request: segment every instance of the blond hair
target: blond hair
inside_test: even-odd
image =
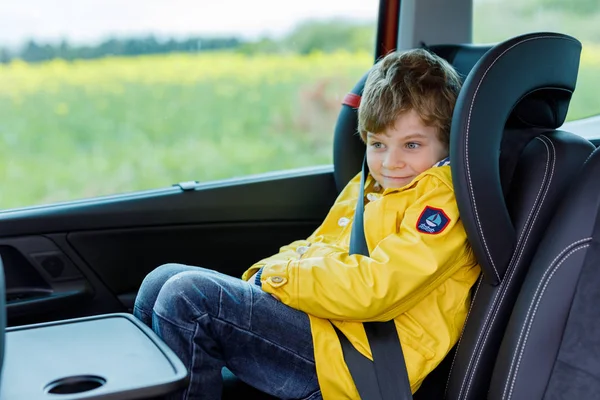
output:
[[[439,139],[448,146],[452,114],[461,85],[461,80],[458,74],[448,62],[424,49],[414,49],[408,51],[391,53],[375,64],[366,81],[358,113],[358,128],[361,138],[366,141],[367,132],[380,133],[393,126],[396,120],[401,114],[410,110],[415,110],[426,125],[438,128]]]

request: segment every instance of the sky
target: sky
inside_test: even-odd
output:
[[[17,47],[32,38],[40,42],[55,42],[65,39],[77,44],[93,44],[112,36],[142,36],[150,33],[165,37],[184,37],[192,34],[235,35],[252,38],[267,35],[279,35],[285,33],[300,21],[311,18],[326,18],[339,17],[371,21],[376,19],[379,0],[183,0],[0,0],[0,47]]]

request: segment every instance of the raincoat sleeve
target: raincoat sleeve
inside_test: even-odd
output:
[[[438,181],[439,185],[424,185],[428,189],[417,192],[417,200],[405,210],[404,214],[399,213],[395,231],[386,236],[378,243],[369,243],[370,256],[350,255],[346,252],[336,251],[324,257],[303,258],[299,260],[275,261],[268,262],[263,268],[260,279],[262,290],[277,296],[283,303],[317,317],[336,320],[387,321],[407,311],[453,274],[466,262],[469,249],[463,227],[460,221],[453,191],[449,186]],[[365,232],[378,227],[368,227],[369,222],[377,224],[380,220],[367,221],[365,213]]]
[[[294,257],[298,258],[296,251],[298,247],[307,245],[310,243],[306,240],[298,240],[286,245],[281,247],[278,253],[274,255],[260,261],[251,266],[248,270],[246,270],[242,276],[243,280],[247,281],[253,276],[269,261],[275,260],[278,261],[286,261]]]

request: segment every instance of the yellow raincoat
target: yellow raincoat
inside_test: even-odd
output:
[[[323,397],[327,400],[354,399],[360,398],[343,358],[341,346],[332,325],[336,326],[364,356],[372,359],[362,322],[395,320],[403,350],[413,393],[419,388],[423,380],[443,359],[459,338],[469,308],[471,288],[479,276],[480,270],[468,242],[456,205],[449,165],[426,170],[404,188],[380,190],[370,175],[365,184],[364,230],[370,256],[348,255],[350,234],[355,207],[360,188],[360,173],[345,187],[322,224],[307,240],[296,241],[281,248],[280,252],[253,265],[241,278],[247,280],[261,268],[261,289],[277,296],[282,302],[309,315],[313,340],[317,374]]]

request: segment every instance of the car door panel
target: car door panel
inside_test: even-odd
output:
[[[119,295],[130,293],[135,291],[146,274],[159,265],[171,262],[200,266],[217,270],[228,275],[239,276],[253,263],[276,252],[280,246],[297,239],[307,237],[314,229],[318,221],[304,221],[240,223],[213,223],[200,225],[153,227],[130,229],[77,232],[68,235],[67,239],[72,246],[113,292]]]
[[[116,298],[102,283],[62,238],[64,233],[50,236],[36,235],[0,239],[0,253],[2,257],[6,279],[6,293],[8,324],[12,326],[101,313],[119,311],[123,308]]]
[[[159,265],[170,262],[184,263],[214,269],[233,276],[238,276],[253,263],[277,251],[280,246],[308,236],[324,218],[337,194],[330,166],[267,174],[261,176],[201,184],[184,184],[165,189],[7,211],[0,214],[0,253],[6,262],[9,324],[15,325],[104,313],[130,310],[136,291],[145,275]]]
[[[332,205],[336,195],[331,166],[326,167],[302,169],[298,171],[265,174],[261,176],[198,184],[183,189],[178,185],[169,188],[123,195],[109,196],[50,205],[11,210],[0,213],[1,237],[88,230],[202,223],[252,222],[301,220],[313,218],[321,219]]]

